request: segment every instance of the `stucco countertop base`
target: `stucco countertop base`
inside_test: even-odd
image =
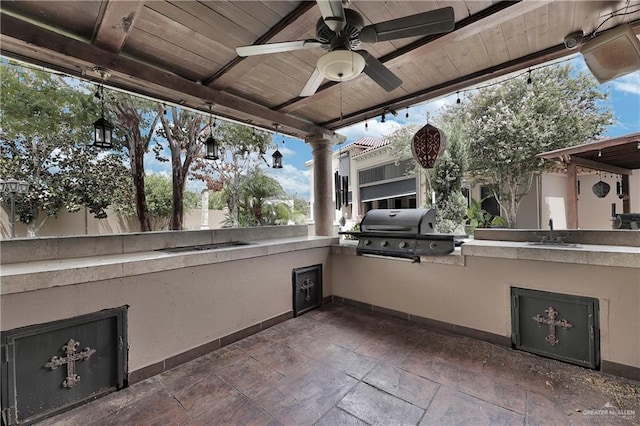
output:
[[[305,236],[255,241],[245,245],[202,251],[188,251],[176,253],[161,250],[145,251],[97,256],[59,259],[6,264],[0,266],[0,295],[31,291],[52,287],[70,285],[138,275],[176,269],[244,259],[315,248],[328,247],[338,242],[336,237],[325,237]]]
[[[421,256],[421,263],[434,263],[464,266],[466,256],[526,260],[578,264],[632,268],[640,269],[640,247],[584,244],[558,245],[549,244],[543,245],[526,242],[483,240],[475,240],[471,239],[465,241],[461,247],[457,247],[451,254],[444,256]],[[351,241],[343,242],[339,245],[332,248],[333,254],[341,254],[356,255],[356,243]],[[390,257],[384,258],[410,262],[412,260]]]
[[[574,244],[568,245],[538,244],[527,242],[481,240],[469,240],[462,245],[462,255],[468,256],[488,257],[578,264],[619,267],[634,268],[640,269],[640,247],[586,244]]]

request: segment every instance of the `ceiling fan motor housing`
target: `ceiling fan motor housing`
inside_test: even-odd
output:
[[[351,9],[345,9],[344,12],[346,21],[346,25],[340,33],[335,32],[329,28],[322,18],[319,19],[316,26],[316,39],[327,45],[322,47],[329,50],[345,49],[352,50],[357,48],[360,44],[359,34],[364,26],[364,20],[359,13]]]

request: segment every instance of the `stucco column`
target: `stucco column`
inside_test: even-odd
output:
[[[315,225],[315,234],[319,236],[333,236],[333,230],[334,212],[332,174],[332,146],[340,140],[334,135],[323,135],[307,138],[306,141],[312,148],[313,162],[313,187],[314,195],[313,214]]]

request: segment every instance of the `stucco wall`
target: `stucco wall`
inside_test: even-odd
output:
[[[581,175],[577,178],[580,183],[580,193],[578,196],[578,226],[582,229],[612,229],[611,218],[611,205],[616,203],[616,213],[623,213],[623,201],[617,196],[616,189],[616,182],[620,177],[609,174],[599,174],[592,173],[590,174]],[[610,185],[610,191],[606,197],[602,198],[596,197],[592,189],[593,185],[602,180]],[[637,194],[631,198],[638,198]]]
[[[73,213],[62,211],[56,217],[48,218],[39,232],[39,236],[60,236],[116,234],[141,231],[137,218],[121,217],[107,209],[108,218],[104,219],[97,219],[86,209]],[[0,238],[6,239],[11,236],[10,213],[7,203],[3,203],[0,209]],[[184,220],[184,230],[200,229],[202,221],[202,214],[201,209],[195,209],[185,213]],[[221,229],[225,218],[225,212],[221,210],[209,210],[208,229]],[[16,234],[18,238],[27,237],[27,226],[19,221],[16,225]]]
[[[465,266],[424,263],[413,264],[405,261],[337,254],[331,256],[333,274],[332,283],[334,295],[423,317],[463,326],[503,336],[511,337],[510,290],[512,286],[599,298],[602,359],[640,368],[640,270],[631,268],[609,267],[466,256]]]
[[[329,247],[324,247],[201,266],[184,268],[117,279],[3,295],[0,300],[1,330],[8,330],[18,327],[52,321],[123,305],[130,305],[128,319],[130,348],[129,357],[129,370],[134,371],[221,337],[292,310],[292,269],[322,263],[324,276],[323,289],[325,296],[331,294],[329,259]]]

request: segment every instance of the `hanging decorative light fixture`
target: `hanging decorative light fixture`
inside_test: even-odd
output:
[[[606,197],[610,190],[610,185],[600,179],[597,183],[593,185],[592,190],[595,195],[599,198],[603,198]]]
[[[112,138],[113,125],[104,118],[104,103],[105,99],[104,92],[104,82],[110,75],[109,71],[98,67],[93,70],[100,75],[102,82],[100,85],[96,94],[100,98],[101,106],[101,116],[93,123],[94,129],[94,146],[105,149],[109,149],[113,147]]]
[[[210,160],[214,161],[219,159],[218,146],[217,142],[213,136],[213,128],[216,126],[215,121],[212,121],[212,112],[211,114],[212,105],[208,102],[209,112],[210,112],[209,121],[210,134],[204,143],[205,147],[205,153],[204,157],[206,160]]]
[[[276,149],[272,155],[272,168],[276,169],[280,169],[283,168],[282,161],[283,156],[277,148],[277,140],[276,143]],[[279,126],[277,123],[274,123],[276,134]],[[284,144],[284,139],[283,142]]]

